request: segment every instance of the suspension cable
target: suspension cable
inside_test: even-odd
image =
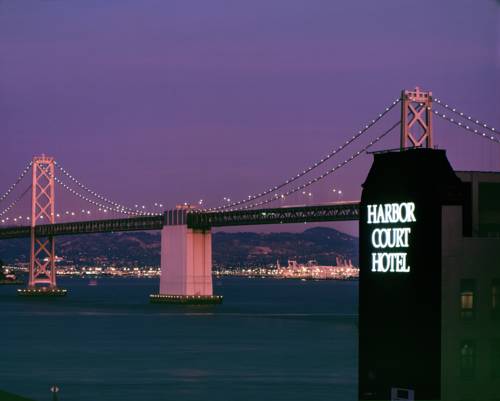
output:
[[[353,154],[347,159],[313,179],[312,179],[301,185],[295,187],[282,194],[276,194],[272,197],[255,203],[231,210],[244,210],[249,209],[255,207],[264,205],[286,197],[294,193],[304,189],[317,182],[321,180],[340,169],[365,152],[374,145],[400,125],[400,121],[398,121],[382,134],[374,139],[367,145],[360,150]]]
[[[333,150],[321,159],[311,165],[307,168],[278,185],[277,185],[257,194],[250,195],[245,199],[217,207],[204,209],[206,211],[216,211],[223,210],[237,206],[243,205],[260,198],[273,192],[279,190],[297,180],[323,164],[334,156],[339,152],[356,140],[394,108],[402,99],[397,98],[381,113],[374,119],[372,120],[344,143]]]
[[[109,206],[96,201],[76,191],[56,177],[54,177],[54,180],[65,189],[75,196],[91,204],[104,209],[117,212],[128,215],[141,216],[147,216],[160,215],[157,213],[146,212],[138,211],[130,211],[123,207],[109,207]]]
[[[102,195],[92,190],[82,183],[61,166],[56,160],[54,163],[63,174],[84,190],[100,200],[120,209],[127,210],[127,211],[139,214],[145,214],[137,209],[130,208],[126,206],[113,201]],[[106,207],[109,208],[111,207]]]
[[[488,139],[494,142],[499,143],[500,143],[500,139],[492,135],[471,127],[468,125],[456,120],[456,119],[450,117],[445,114],[440,112],[434,109],[433,113],[443,119],[469,132],[476,135],[486,139]]]
[[[10,195],[10,194],[16,187],[21,181],[29,171],[31,168],[33,163],[31,160],[26,166],[18,177],[17,179],[8,189],[1,197],[0,195],[0,202],[1,202]]]
[[[459,110],[445,103],[444,103],[439,99],[433,99],[436,103],[457,115],[464,118],[465,119],[490,131],[496,134],[500,134],[498,130],[484,122],[469,115],[467,115]]]
[[[31,183],[26,190],[12,202],[6,208],[0,212],[0,218],[2,217],[12,209],[26,194],[32,187]]]

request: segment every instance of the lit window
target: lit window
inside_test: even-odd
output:
[[[493,318],[498,319],[500,319],[500,279],[493,279],[491,289],[491,309]]]
[[[475,302],[476,304],[475,295],[475,280],[469,279],[461,280],[460,297],[460,307],[461,317],[464,319],[469,319],[474,318],[475,314]]]
[[[474,341],[462,341],[460,348],[460,376],[464,378],[470,378],[474,377],[475,373],[476,355],[476,347]]]

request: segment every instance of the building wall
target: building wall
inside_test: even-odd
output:
[[[500,280],[500,238],[463,237],[463,214],[461,206],[443,206],[442,213],[442,350],[442,399],[448,401],[500,401],[500,344],[500,320],[493,310],[493,288],[494,280]]]
[[[496,172],[460,171],[456,173],[463,183],[464,191],[464,207],[463,212],[464,236],[487,237],[500,237],[500,198],[500,173]]]
[[[441,293],[442,289],[441,258],[441,223],[442,205],[462,204],[462,183],[455,174],[446,157],[445,152],[431,149],[417,149],[401,152],[390,152],[375,154],[373,165],[363,186],[360,209],[359,348],[359,401],[388,401],[396,388],[408,390],[407,396],[401,396],[397,399],[434,400],[443,400],[441,393]],[[380,210],[392,210],[393,205],[413,204],[414,208],[414,219],[410,222],[395,218],[386,218],[376,222],[370,216],[374,206]],[[408,243],[382,246],[376,240],[377,230],[386,230],[387,235],[395,235],[396,230],[410,229]],[[377,259],[381,253],[392,254],[405,254],[405,269],[379,269]]]

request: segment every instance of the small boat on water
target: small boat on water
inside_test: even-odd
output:
[[[90,286],[97,286],[98,284],[97,280],[93,279],[91,279],[88,284]]]

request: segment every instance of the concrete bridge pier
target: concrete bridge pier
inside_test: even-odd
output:
[[[211,229],[196,229],[188,228],[187,224],[168,224],[163,227],[161,234],[161,262],[160,293],[150,296],[151,302],[160,303],[183,303],[194,304],[217,303],[222,302],[222,297],[213,295],[212,276],[212,254]]]

